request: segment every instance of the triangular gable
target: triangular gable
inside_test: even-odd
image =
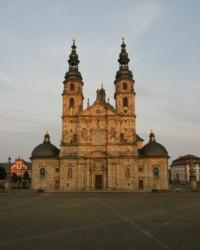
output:
[[[88,107],[80,113],[80,116],[91,115],[98,115],[96,116],[106,115],[107,112],[107,115],[116,115],[116,110],[108,103],[99,102],[95,102],[90,106]]]

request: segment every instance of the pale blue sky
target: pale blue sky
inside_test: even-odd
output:
[[[84,89],[85,103],[88,96],[93,103],[97,89],[102,83],[113,104],[114,82],[115,75],[118,68],[118,55],[120,51],[120,36],[124,32],[130,59],[130,67],[133,72],[135,80],[137,123],[137,133],[147,141],[150,130],[154,129],[158,141],[165,145],[172,159],[191,152],[200,156],[200,114],[199,110],[200,78],[199,62],[200,54],[199,46],[200,42],[200,0],[146,0],[100,1],[36,0],[32,1],[26,0],[13,1],[5,0],[0,0],[0,145],[0,162],[5,161],[10,155],[13,159],[19,155],[27,160],[31,153],[32,149],[43,140],[43,136],[46,130],[50,132],[52,143],[59,147],[61,136],[61,116],[63,81],[64,75],[68,67],[67,63],[72,37],[76,37],[81,71],[85,85]]]

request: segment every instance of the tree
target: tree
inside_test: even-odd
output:
[[[18,179],[18,177],[16,173],[13,173],[12,176],[12,181],[15,183],[17,183]]]
[[[29,171],[25,171],[23,175],[23,179],[26,180],[30,180],[30,176],[28,172]]]
[[[0,179],[3,180],[7,177],[7,174],[5,168],[1,167],[0,168]]]
[[[17,180],[19,184],[19,186],[22,181],[22,176],[17,176]]]
[[[30,181],[31,179],[29,174],[28,171],[25,171],[23,175],[22,186],[24,188],[29,188],[30,186]]]

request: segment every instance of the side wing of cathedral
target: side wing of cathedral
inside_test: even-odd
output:
[[[121,46],[121,51],[119,55],[119,70],[117,71],[114,83],[115,87],[115,92],[114,94],[115,104],[114,108],[106,99],[106,94],[103,86],[96,91],[96,100],[92,105],[88,105],[86,109],[82,108],[84,99],[83,90],[84,83],[78,68],[79,60],[76,50],[75,40],[73,43],[71,53],[68,60],[69,68],[65,75],[63,93],[62,134],[60,149],[51,144],[49,133],[45,134],[43,143],[39,144],[32,152],[32,188],[35,190],[42,189],[51,191],[58,190],[62,191],[101,190],[125,190],[130,191],[160,189],[164,190],[168,189],[168,154],[166,149],[160,144],[156,142],[155,135],[151,131],[149,142],[143,146],[143,140],[136,132],[135,95],[133,74],[129,68],[129,58],[126,49],[126,45],[123,40]]]

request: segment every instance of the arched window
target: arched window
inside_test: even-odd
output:
[[[70,166],[68,169],[68,178],[71,179],[72,177],[72,168]]]
[[[158,179],[159,177],[159,168],[158,167],[154,167],[153,170],[153,174],[155,179]]]
[[[71,83],[70,86],[70,91],[74,91],[75,87],[74,83]]]
[[[111,128],[110,131],[110,136],[111,138],[115,138],[116,136],[116,132],[114,128]]]
[[[45,168],[40,168],[40,178],[45,178],[46,172],[45,173]]]
[[[128,87],[127,82],[123,82],[123,90],[127,90]]]
[[[130,178],[130,168],[128,166],[125,171],[125,176],[126,178]]]
[[[123,99],[123,107],[128,107],[128,99],[129,98],[125,97]]]
[[[69,106],[70,108],[74,108],[75,104],[74,98],[70,98],[69,102]]]

